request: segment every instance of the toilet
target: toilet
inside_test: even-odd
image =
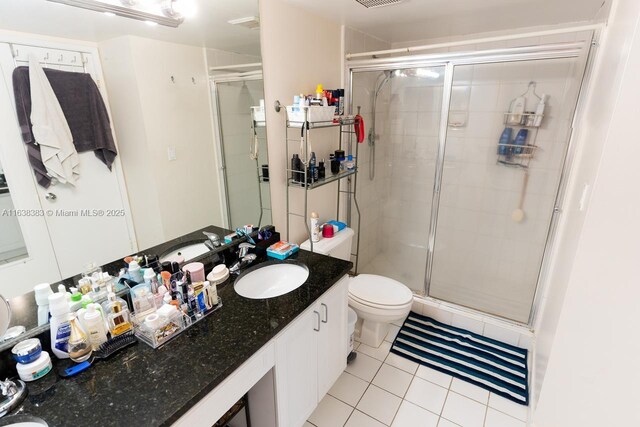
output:
[[[372,347],[379,347],[388,333],[390,324],[395,321],[402,320],[408,315],[412,307],[413,297],[412,291],[405,285],[393,279],[382,276],[369,274],[361,274],[349,280],[348,305],[357,313],[358,321],[356,328],[357,341]],[[324,238],[313,245],[314,252],[350,261],[352,241],[354,234],[353,229],[346,228],[335,234],[333,238]],[[301,245],[301,249],[310,250],[310,244],[308,239]]]

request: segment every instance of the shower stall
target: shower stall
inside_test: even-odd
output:
[[[565,175],[571,159],[570,134],[591,44],[589,40],[535,46],[403,57],[347,61],[351,111],[359,108],[367,126],[368,138],[359,150],[357,187],[358,205],[361,213],[357,249],[357,273],[381,274],[404,283],[417,295],[522,324],[531,324],[540,277],[545,273],[546,261],[562,199]]]

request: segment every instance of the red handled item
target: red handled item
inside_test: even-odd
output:
[[[365,138],[365,134],[364,121],[362,117],[358,113],[355,117],[354,128],[358,144],[363,142]]]

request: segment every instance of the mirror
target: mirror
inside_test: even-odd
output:
[[[189,246],[189,250],[208,251],[203,228],[223,234],[248,224],[259,226],[271,223],[270,196],[261,58],[258,0],[174,0],[175,12],[163,10],[161,0],[138,2],[130,6],[119,0],[92,1],[111,7],[100,11],[65,4],[67,0],[6,0],[0,3],[0,212],[13,209],[26,214],[15,216],[0,215],[0,293],[7,298],[13,312],[11,326],[24,326],[27,330],[19,339],[39,333],[49,325],[38,325],[33,286],[47,281],[55,292],[60,282],[68,288],[77,285],[80,275],[91,262],[104,267],[113,275],[124,265],[123,258],[153,248],[160,257]],[[52,142],[39,132],[44,123],[60,126],[62,136]],[[46,101],[54,113],[40,115],[39,108]],[[174,240],[190,233],[188,240]],[[7,349],[11,340],[0,345]]]
[[[0,265],[17,261],[27,256],[27,250],[13,202],[11,196],[6,178],[0,162]]]

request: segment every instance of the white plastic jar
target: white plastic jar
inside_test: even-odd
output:
[[[50,372],[52,368],[52,363],[48,352],[42,351],[40,357],[31,363],[25,364],[17,363],[16,368],[20,379],[26,382],[34,381],[44,376]]]

